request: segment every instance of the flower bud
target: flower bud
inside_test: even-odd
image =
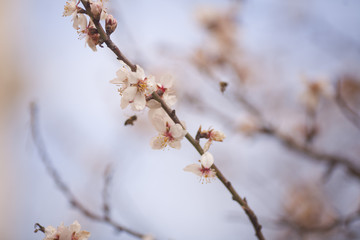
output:
[[[115,18],[110,14],[108,14],[105,20],[105,25],[106,31],[108,35],[112,34],[115,30],[117,26],[117,22]]]
[[[207,152],[205,152],[201,157],[201,163],[204,168],[209,168],[213,165],[214,161],[213,155],[211,153]]]
[[[92,2],[90,3],[91,13],[92,13],[95,20],[100,20],[100,18],[102,11],[102,6],[103,8],[102,2]]]

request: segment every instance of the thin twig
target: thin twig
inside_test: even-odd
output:
[[[73,207],[79,210],[82,214],[91,219],[97,221],[105,223],[110,225],[120,232],[125,232],[133,236],[141,239],[146,235],[144,235],[121,225],[114,220],[109,217],[111,216],[102,216],[85,207],[74,195],[71,191],[69,187],[66,185],[53,165],[50,157],[48,153],[45,145],[41,136],[39,128],[38,113],[37,107],[35,103],[30,103],[31,128],[31,132],[35,146],[46,169],[50,176],[54,181],[56,185]]]
[[[112,178],[112,166],[110,163],[106,168],[104,172],[104,185],[102,193],[103,207],[104,218],[109,218],[110,216],[111,210],[109,200],[109,186],[111,182]]]
[[[215,165],[211,167],[217,172],[217,176],[229,191],[232,194],[233,200],[239,203],[249,218],[255,230],[255,234],[259,240],[263,240],[265,239],[261,231],[261,227],[255,214],[249,207],[245,198],[243,199],[241,198],[233,187],[230,181],[228,181],[225,177]],[[81,0],[85,8],[88,15],[94,23],[99,33],[101,38],[114,53],[117,57],[130,67],[130,68],[134,73],[136,70],[136,65],[132,64],[120,51],[117,46],[113,43],[109,37],[105,32],[99,21],[95,19],[91,13],[90,8],[90,4],[85,0]],[[185,129],[175,113],[175,110],[171,110],[155,91],[152,95],[154,99],[161,103],[162,107],[169,116],[174,122],[179,124]],[[201,156],[204,152],[200,145],[188,132],[185,137],[193,145]]]
[[[360,129],[360,115],[351,108],[347,103],[343,97],[341,93],[341,87],[342,83],[341,79],[337,82],[336,93],[336,99],[335,97],[336,102],[344,116],[357,128]]]
[[[247,110],[250,113],[259,120],[260,127],[259,132],[266,135],[270,136],[284,144],[287,148],[298,153],[308,157],[313,160],[322,162],[326,162],[331,168],[329,169],[333,170],[337,166],[343,166],[351,176],[355,177],[360,179],[360,167],[355,164],[349,159],[345,157],[341,156],[333,155],[321,152],[313,148],[308,144],[304,144],[300,143],[294,139],[290,136],[279,132],[275,126],[266,120],[261,111],[244,96],[245,95],[239,94],[235,94],[234,96]],[[217,80],[213,74],[210,69],[200,69],[201,71],[214,80]],[[228,97],[226,94],[223,96]],[[328,173],[332,173],[329,170]],[[202,103],[206,104],[205,102]],[[359,118],[360,121],[360,115]]]
[[[214,163],[211,168],[214,169],[218,178],[230,192],[234,201],[238,202],[245,212],[250,220],[255,230],[258,239],[265,239],[261,231],[262,227],[259,223],[256,215],[248,205],[246,199],[241,198],[232,185],[230,181],[229,182]],[[161,106],[175,123],[181,124],[181,123],[176,115],[174,110],[171,110],[159,95],[155,91],[152,96],[156,100],[161,103]],[[188,132],[185,136],[189,142],[193,145],[200,155],[204,155],[204,151],[200,145],[198,141],[196,141]],[[181,126],[185,129],[183,125]]]
[[[94,18],[92,13],[91,12],[90,5],[89,1],[85,0],[81,0],[81,1],[84,6],[86,10],[86,14],[91,18],[99,33],[101,38],[105,43],[108,47],[110,49],[115,53],[118,59],[119,60],[123,61],[125,64],[129,66],[132,71],[136,71],[136,65],[132,64],[120,50],[113,42],[110,38],[110,36],[108,36],[98,20]]]
[[[306,156],[314,160],[321,162],[325,162],[330,165],[339,166],[343,166],[351,176],[358,178],[360,181],[360,168],[350,160],[347,158],[340,156],[322,153],[314,149],[307,145],[302,144],[296,141],[291,137],[287,135],[281,133],[273,127],[268,125],[268,127],[264,127],[260,129],[260,132],[273,137],[282,143],[287,147],[292,150],[298,153]]]

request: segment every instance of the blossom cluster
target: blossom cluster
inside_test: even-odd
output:
[[[136,65],[136,68],[121,67],[116,73],[116,77],[109,82],[119,87],[118,91],[121,96],[121,101],[120,105],[122,109],[129,107],[134,111],[143,111],[146,107],[150,109],[148,114],[150,121],[159,134],[152,138],[150,144],[153,149],[162,149],[168,146],[176,149],[180,149],[182,139],[188,134],[186,130],[184,122],[175,121],[164,109],[164,105],[171,107],[175,104],[177,100],[173,86],[173,78],[168,75],[158,79],[150,75],[146,75],[144,71],[140,66]],[[81,38],[86,37],[86,43],[93,51],[97,51],[96,46],[101,44],[107,40],[98,32],[102,29],[99,26],[101,20],[105,20],[105,26],[107,37],[115,31],[117,24],[115,18],[109,14],[104,6],[104,0],[89,0],[85,1],[85,9],[78,6],[81,1],[73,0],[68,0],[64,8],[63,16],[72,16],[73,26],[78,32]],[[212,129],[200,132],[200,137],[208,139],[204,147],[204,153],[201,157],[200,161],[201,165],[195,164],[188,165],[184,170],[192,172],[199,176],[206,182],[215,177],[216,173],[211,167],[214,162],[213,156],[208,151],[213,141],[217,141],[222,142],[225,136],[222,132]],[[89,21],[86,16],[89,15]]]
[[[118,92],[122,96],[120,106],[124,109],[130,106],[133,111],[142,111],[147,107],[150,109],[148,115],[151,123],[158,132],[158,135],[152,138],[150,144],[153,149],[162,149],[168,146],[177,149],[181,149],[181,142],[187,133],[184,122],[175,122],[162,108],[161,103],[154,99],[152,95],[155,91],[157,94],[167,106],[171,106],[176,103],[176,97],[173,88],[173,79],[169,76],[164,76],[158,80],[153,76],[147,76],[142,68],[137,65],[135,73],[124,66],[116,72],[117,77],[109,82],[119,87]],[[225,137],[223,132],[212,129],[201,131],[198,135],[208,140],[204,146],[205,153],[201,156],[200,165],[196,164],[191,164],[184,168],[185,171],[192,172],[200,177],[202,182],[208,182],[217,175],[211,167],[214,162],[213,156],[208,151],[213,141],[217,141],[222,142]]]
[[[88,22],[85,10],[78,6],[80,1],[74,0],[68,0],[64,8],[63,16],[72,16],[73,28],[77,30],[80,39],[85,38],[85,45],[88,45],[93,51],[97,51],[96,46],[102,44],[99,32],[95,26],[94,21],[90,18]],[[104,0],[95,1],[89,0],[89,4],[93,18],[93,19],[97,21],[101,20],[105,20],[105,24],[106,32],[109,35],[114,32],[117,26],[117,22],[115,18],[110,14],[108,14],[106,8],[102,5],[104,5]]]
[[[86,231],[80,231],[81,227],[78,221],[74,221],[69,227],[64,226],[63,222],[59,227],[55,228],[53,226],[49,226],[45,228],[45,238],[42,240],[86,240],[90,237],[90,233]]]

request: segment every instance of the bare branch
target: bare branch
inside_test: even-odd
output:
[[[336,96],[335,100],[341,111],[344,115],[356,128],[360,129],[360,115],[351,108],[347,103],[343,97],[341,91],[342,79],[338,80],[336,90]]]
[[[104,172],[104,185],[102,193],[103,203],[103,208],[104,218],[109,218],[110,216],[111,210],[109,202],[109,186],[111,182],[113,175],[112,170],[112,166],[110,163],[106,168]]]
[[[33,139],[35,146],[46,169],[50,176],[54,181],[56,185],[73,207],[79,210],[82,214],[91,219],[96,221],[105,223],[110,225],[118,231],[127,233],[133,236],[141,239],[146,235],[144,235],[121,225],[114,220],[110,218],[110,216],[105,215],[104,217],[90,210],[83,205],[74,195],[69,188],[64,182],[61,178],[55,167],[53,166],[52,162],[42,138],[39,129],[38,116],[38,112],[36,104],[33,101],[30,105],[31,127],[31,131]]]

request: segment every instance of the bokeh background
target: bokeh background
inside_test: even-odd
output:
[[[360,197],[359,178],[350,177],[343,168],[337,167],[328,179],[324,179],[328,166],[291,151],[272,138],[263,135],[245,136],[239,127],[247,111],[230,93],[246,92],[247,96],[273,124],[296,139],[301,138],[301,127],[307,118],[300,99],[305,86],[301,76],[324,77],[333,87],[340,77],[349,74],[354,77],[355,89],[360,75],[360,2],[353,0],[287,0],[228,1],[209,0],[175,1],[113,0],[107,4],[108,10],[118,21],[118,27],[112,38],[129,58],[140,65],[149,73],[157,75],[169,73],[175,76],[178,95],[177,114],[185,122],[190,133],[195,134],[199,126],[222,130],[228,138],[222,143],[214,143],[211,149],[217,165],[230,180],[256,213],[268,239],[360,239],[358,221],[352,224],[349,231],[334,231],[312,234],[300,234],[285,224],[280,224],[278,220],[293,213],[292,208],[306,209],[302,221],[313,222],[314,209],[322,209],[316,216],[324,214],[331,220],[352,213],[359,208]],[[57,187],[41,162],[31,137],[29,108],[30,102],[36,102],[39,110],[39,127],[53,163],[64,181],[84,205],[100,213],[104,171],[110,163],[113,171],[110,201],[114,218],[123,225],[143,233],[148,233],[160,239],[254,239],[253,229],[242,210],[218,180],[210,184],[200,184],[196,176],[181,170],[200,158],[191,145],[184,140],[181,150],[167,149],[160,151],[152,150],[149,144],[151,138],[157,134],[149,122],[146,111],[139,113],[135,126],[124,126],[124,121],[133,114],[130,110],[121,110],[116,87],[109,83],[121,65],[110,50],[98,48],[97,53],[90,50],[78,36],[69,18],[62,17],[64,1],[1,1],[0,75],[0,164],[0,231],[3,239],[43,239],[42,233],[33,233],[35,223],[57,226],[63,221],[67,226],[77,219],[92,235],[91,239],[135,239],[124,233],[118,233],[109,226],[90,220],[73,208]],[[248,74],[245,81],[237,82],[226,67],[211,66],[216,73],[216,78],[230,83],[224,94],[219,91],[218,83],[202,72],[194,62],[200,51],[218,53],[216,38],[204,26],[204,12],[212,15],[231,16],[233,38],[238,50],[233,53]],[[324,152],[349,157],[359,166],[360,131],[345,118],[332,98],[322,101],[316,120],[320,131],[313,145]],[[359,113],[358,91],[351,106]]]

